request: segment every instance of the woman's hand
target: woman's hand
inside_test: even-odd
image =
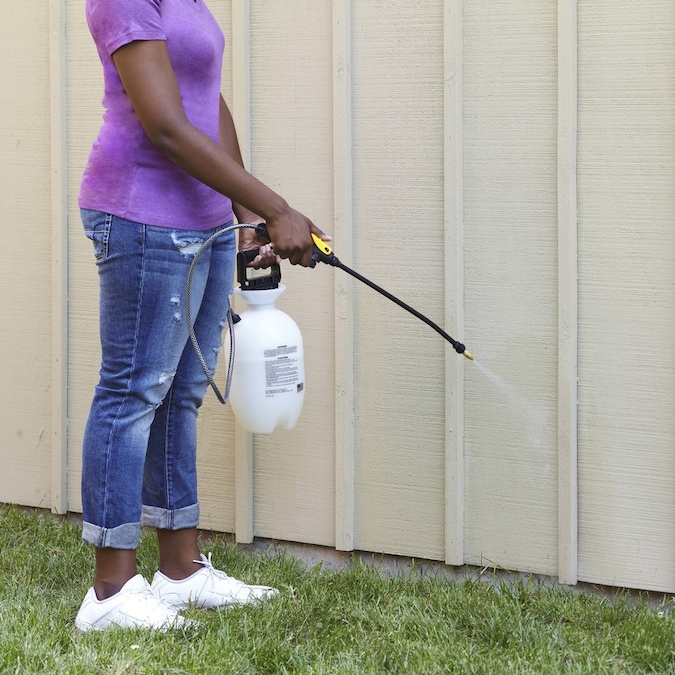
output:
[[[238,246],[239,251],[254,249],[258,249],[259,254],[248,266],[256,269],[269,267],[274,264],[280,264],[282,256],[277,254],[277,249],[266,239],[259,236],[254,228],[243,228],[238,230],[239,235]],[[312,224],[310,231],[314,233],[322,240],[327,242],[332,241],[332,237],[322,232]],[[293,263],[289,254],[284,250],[284,257],[290,259],[292,264],[304,264],[305,259],[304,253],[300,263]],[[313,239],[310,248],[309,260],[311,263],[311,248],[314,244]]]
[[[267,227],[274,252],[281,257],[289,260],[294,265],[310,266],[312,259],[312,248],[314,244],[311,234],[313,233],[323,241],[332,241],[332,237],[324,233],[302,214],[289,206],[285,211],[278,215],[267,218]]]

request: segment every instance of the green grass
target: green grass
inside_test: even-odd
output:
[[[612,599],[540,585],[523,579],[450,581],[417,571],[385,577],[377,569],[355,560],[351,568],[332,572],[318,566],[311,568],[284,552],[246,553],[222,538],[204,540],[204,551],[212,550],[216,565],[249,582],[269,583],[279,588],[282,596],[262,606],[216,611],[191,611],[187,613],[201,622],[197,629],[160,634],[124,630],[82,634],[73,629],[73,619],[93,576],[93,552],[80,542],[80,527],[44,513],[0,505],[0,673],[112,673],[149,674],[206,673],[675,673],[675,624],[671,598],[658,607],[621,595]],[[153,535],[145,532],[139,552],[142,573],[151,578],[157,556]]]

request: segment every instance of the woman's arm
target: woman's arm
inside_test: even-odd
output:
[[[328,239],[310,220],[287,204],[285,200],[249,173],[243,168],[236,138],[229,135],[218,144],[192,125],[186,117],[165,41],[134,41],[120,48],[112,55],[122,82],[143,128],[153,144],[178,166],[205,184],[230,198],[235,203],[264,218],[276,253],[294,264],[309,265],[311,261],[312,231],[321,238]]]

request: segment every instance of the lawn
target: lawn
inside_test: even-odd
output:
[[[212,552],[215,565],[246,581],[274,585],[282,591],[279,597],[261,606],[215,611],[191,610],[186,614],[200,622],[197,628],[163,634],[124,630],[81,634],[73,629],[74,616],[93,575],[92,551],[80,542],[80,526],[45,513],[0,505],[0,673],[128,673],[133,674],[230,673],[675,673],[675,620],[672,597],[664,597],[662,603],[643,602],[628,594],[606,597],[576,592],[519,578],[450,580],[416,570],[391,576],[355,559],[350,567],[338,570],[306,565],[289,554],[272,548],[266,553],[249,553],[220,537],[205,538],[203,550]],[[142,572],[151,579],[157,561],[153,534],[144,532],[139,553]]]

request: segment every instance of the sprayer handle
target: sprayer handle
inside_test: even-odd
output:
[[[259,253],[259,249],[248,249],[237,253],[236,259],[237,273],[237,279],[241,289],[250,290],[260,289],[277,288],[281,280],[281,272],[280,267],[276,262],[267,268],[268,272],[264,273],[249,267],[249,265]]]
[[[259,251],[258,247],[253,249],[249,249],[237,252],[237,259],[238,265],[243,264],[248,265],[259,255]]]

